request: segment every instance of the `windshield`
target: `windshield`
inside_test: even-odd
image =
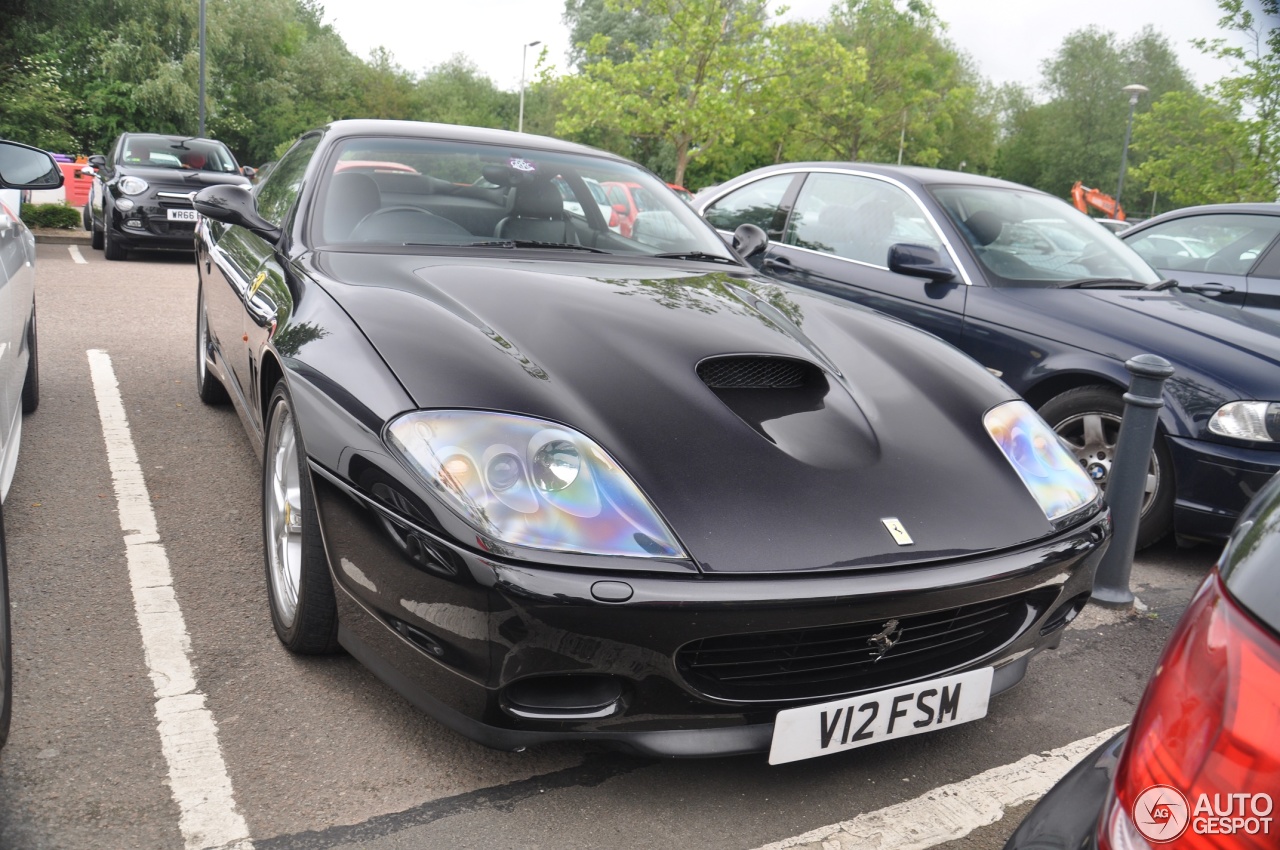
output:
[[[122,164],[175,169],[236,173],[240,170],[229,150],[222,143],[205,139],[138,135],[127,137],[122,157]]]
[[[1111,279],[1145,284],[1159,282],[1160,276],[1142,258],[1110,232],[1059,199],[1029,190],[984,186],[938,186],[930,190],[973,250],[991,285],[1048,287],[1076,281]]]
[[[428,139],[375,137],[345,139],[320,179],[319,212],[312,235],[316,244],[331,248],[444,247],[459,249],[532,247],[639,256],[691,254],[737,263],[715,231],[655,177],[626,162],[586,154],[542,151],[535,148]],[[605,196],[608,186],[621,184],[631,187],[638,211],[624,221]],[[378,163],[377,168],[351,167],[352,163]]]

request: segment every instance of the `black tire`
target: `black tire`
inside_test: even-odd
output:
[[[210,354],[210,347],[208,334],[207,313],[203,296],[202,285],[198,285],[197,307],[195,365],[196,371],[196,385],[198,396],[204,404],[215,405],[225,404],[230,400],[224,384],[208,370],[208,361]]]
[[[33,306],[28,332],[29,361],[24,381],[21,399],[23,415],[34,413],[38,407],[39,401],[39,380],[38,357],[36,312]]]
[[[338,650],[337,633],[338,620],[333,584],[318,525],[318,518],[300,432],[287,386],[282,379],[275,387],[268,408],[262,479],[264,555],[269,601],[273,625],[280,641],[290,651],[297,654],[328,654]],[[297,505],[290,504],[287,482],[297,481]],[[281,529],[294,528],[291,518],[300,514],[296,534],[279,534]],[[292,444],[291,454],[285,446],[290,440]],[[289,476],[291,467],[296,479]]]
[[[0,748],[6,742],[10,730],[13,698],[12,672],[11,631],[7,566],[3,522],[3,512],[0,508],[0,701]]]
[[[1102,385],[1088,385],[1063,392],[1040,407],[1039,412],[1049,425],[1072,446],[1074,454],[1087,470],[1101,475],[1100,485],[1104,491],[1124,410],[1123,393],[1119,388]],[[1146,494],[1139,522],[1136,547],[1142,549],[1154,544],[1168,534],[1172,528],[1175,485],[1171,457],[1162,434],[1157,432],[1148,473],[1150,490]],[[1092,430],[1092,438],[1086,434],[1086,429]]]
[[[119,244],[118,240],[113,238],[110,227],[104,222],[103,247],[105,260],[118,261],[126,260],[128,256],[128,251]]]
[[[91,204],[87,201],[82,210],[82,223],[84,230],[92,232],[93,228]]]
[[[91,203],[85,207],[90,221],[88,229],[91,231],[91,247],[95,250],[104,250],[104,235],[103,230],[98,227],[93,215]]]

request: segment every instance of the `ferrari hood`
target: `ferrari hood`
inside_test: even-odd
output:
[[[952,559],[1016,546],[1053,534],[1051,524],[982,425],[985,411],[1016,396],[967,357],[929,335],[868,311],[740,274],[592,261],[503,261],[329,253],[312,259],[322,283],[358,324],[420,408],[501,410],[561,422],[593,438],[623,465],[704,572],[761,573],[874,567]],[[808,369],[810,392],[725,392],[699,366],[717,358],[773,358]],[[906,528],[911,543],[899,543],[886,525],[894,518]]]

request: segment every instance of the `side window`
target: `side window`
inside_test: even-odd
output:
[[[784,241],[789,244],[887,268],[889,247],[898,243],[924,245],[942,251],[942,243],[917,202],[900,187],[877,179],[856,175],[824,173],[813,173],[808,176],[798,196]]]
[[[767,231],[771,230],[777,210],[794,178],[795,174],[783,174],[764,178],[737,189],[709,206],[704,213],[704,218],[718,229],[731,231],[746,223],[754,224]]]
[[[1280,217],[1237,214],[1195,216],[1177,219],[1153,227],[1127,241],[1134,250],[1156,268],[1212,272],[1241,275],[1246,274],[1262,252],[1280,233]]]
[[[320,141],[319,134],[301,139],[283,155],[262,183],[257,187],[256,198],[259,214],[274,225],[281,226],[289,210],[300,193],[306,169]]]

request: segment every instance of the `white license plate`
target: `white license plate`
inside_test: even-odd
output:
[[[814,705],[780,711],[776,719],[768,763],[777,764],[806,759],[852,749],[870,744],[924,733],[980,719],[987,714],[994,668],[989,667],[932,680]]]
[[[197,212],[193,209],[167,209],[167,219],[171,221],[186,221],[195,222],[197,219]]]

